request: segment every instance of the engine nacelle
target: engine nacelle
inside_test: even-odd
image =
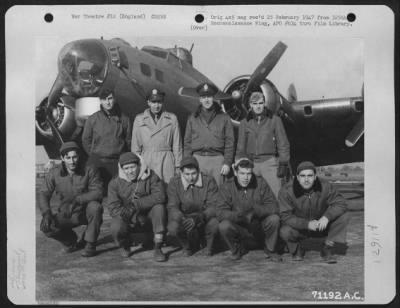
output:
[[[48,98],[46,97],[36,108],[36,119],[35,124],[37,132],[42,136],[49,140],[53,139],[53,134],[50,126],[46,120],[47,115],[54,123],[63,137],[67,138],[72,135],[75,130],[76,126],[74,107],[75,103],[75,98],[68,96],[63,96],[59,98],[58,103],[48,106]]]
[[[247,84],[250,78],[250,75],[243,75],[233,79],[228,83],[224,89],[224,92],[232,95],[232,100],[224,104],[225,111],[229,114],[234,121],[239,121],[244,118],[245,118],[250,108],[249,101],[249,96],[243,100],[243,94]],[[265,103],[267,108],[272,111],[273,114],[277,114],[281,106],[281,101],[279,93],[274,85],[268,80],[264,80],[258,88],[252,90],[252,92],[262,92],[265,98]]]

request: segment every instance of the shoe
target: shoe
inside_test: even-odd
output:
[[[84,249],[81,254],[82,257],[92,257],[96,255],[96,245],[95,243],[87,242],[86,241],[86,245]]]
[[[162,243],[155,243],[154,252],[153,256],[155,261],[158,262],[165,262],[167,259],[166,255],[163,253],[161,249]]]
[[[233,260],[237,260],[241,259],[242,256],[246,253],[246,249],[245,248],[241,242],[234,244],[235,249],[232,253],[231,258]]]
[[[78,250],[76,243],[76,242],[69,245],[64,245],[63,249],[62,250],[63,253],[68,254],[74,252]]]
[[[321,251],[321,255],[326,262],[326,263],[331,264],[337,263],[336,257],[335,256],[333,252],[333,248],[332,246],[324,245]]]
[[[292,260],[298,262],[300,262],[304,260],[305,251],[299,246],[298,247],[296,251],[292,256]]]
[[[120,245],[121,249],[121,256],[126,258],[130,257],[131,254],[130,245]]]
[[[270,251],[268,248],[264,247],[264,254],[265,258],[273,262],[278,262],[282,261],[282,257],[278,253]]]
[[[190,248],[182,247],[182,256],[184,257],[188,257],[194,254],[193,253],[193,252]]]

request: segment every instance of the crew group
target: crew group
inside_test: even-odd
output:
[[[164,93],[154,88],[147,97],[148,109],[136,116],[132,128],[128,117],[119,109],[112,91],[105,89],[100,92],[101,110],[87,118],[82,135],[82,145],[88,156],[87,162],[83,161],[80,147],[73,141],[64,143],[60,150],[62,163],[50,170],[38,194],[38,202],[43,217],[39,228],[44,234],[61,242],[65,252],[71,252],[84,247],[81,255],[87,257],[96,256],[96,244],[102,222],[103,203],[111,215],[111,233],[123,256],[131,256],[132,233],[148,229],[154,233],[154,260],[161,262],[167,259],[162,249],[167,234],[180,242],[183,255],[189,256],[201,246],[203,254],[210,256],[215,252],[214,241],[218,233],[230,249],[232,258],[238,260],[246,253],[245,239],[251,237],[263,246],[265,257],[273,262],[282,260],[277,245],[279,237],[284,241],[294,261],[302,261],[305,253],[300,242],[309,237],[326,237],[321,252],[326,262],[336,263],[334,252],[335,243],[346,243],[346,232],[349,216],[344,198],[328,183],[318,179],[313,162],[305,161],[297,166],[295,177],[282,186],[281,182],[288,175],[289,145],[281,119],[266,108],[263,93],[253,92],[249,99],[250,109],[247,117],[240,122],[235,156],[235,139],[231,120],[214,100],[219,91],[214,84],[202,83],[196,89],[200,102],[199,109],[188,118],[183,143],[183,150],[177,117],[164,109]],[[83,238],[79,242],[73,228],[80,225],[87,225]],[[51,195],[56,191],[61,201],[56,209],[50,206]],[[232,167],[234,176],[228,177]]]

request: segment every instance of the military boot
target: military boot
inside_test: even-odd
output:
[[[331,264],[337,263],[337,261],[333,251],[333,246],[329,246],[325,244],[324,245],[321,251],[321,255],[325,261],[326,263]]]
[[[81,254],[81,256],[86,257],[92,257],[96,255],[96,243],[88,242],[86,242],[86,245],[84,249]]]
[[[187,257],[188,257],[194,254],[190,247],[189,242],[186,238],[180,237],[178,238],[181,248],[182,246],[182,256]]]
[[[240,242],[234,243],[233,246],[233,251],[231,251],[231,256],[232,260],[237,260],[241,259],[241,258],[246,252],[246,250],[244,246],[241,241]]]
[[[156,242],[154,245],[154,260],[157,262],[165,262],[167,259],[166,255],[162,252],[161,248],[162,246],[162,242]]]

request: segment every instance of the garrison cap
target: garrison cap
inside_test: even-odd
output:
[[[214,84],[208,83],[202,83],[196,87],[196,91],[199,95],[200,96],[215,96],[216,93],[218,93],[218,89]]]
[[[162,102],[164,98],[165,94],[165,93],[156,88],[153,88],[149,94],[148,93],[147,99],[148,101],[153,102]]]
[[[308,161],[304,161],[300,163],[297,168],[297,173],[298,175],[301,171],[306,170],[313,170],[315,174],[316,172],[316,168],[314,164],[312,162]]]
[[[182,171],[184,167],[193,166],[199,171],[199,166],[198,162],[196,158],[192,156],[186,156],[188,157],[184,157],[181,161],[180,168]]]
[[[140,159],[135,153],[131,152],[126,152],[120,155],[120,157],[119,162],[121,166],[128,164],[138,164],[140,163]]]
[[[80,149],[77,143],[73,141],[69,141],[64,143],[63,143],[61,147],[60,148],[60,152],[61,156],[63,156],[70,151],[74,150],[79,151]]]

